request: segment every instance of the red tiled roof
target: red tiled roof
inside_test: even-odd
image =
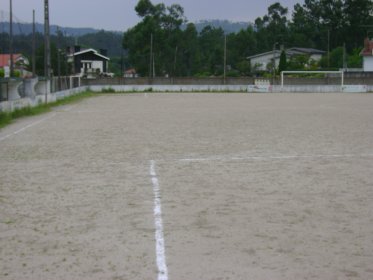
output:
[[[362,56],[373,56],[373,41],[370,41],[367,37],[364,42],[364,48],[361,53]]]
[[[10,54],[0,54],[0,67],[9,66],[10,62]],[[22,56],[21,54],[13,54],[13,58],[14,62],[15,64],[15,62],[18,58]]]
[[[133,68],[131,68],[126,71],[124,72],[127,74],[136,74],[136,70]]]

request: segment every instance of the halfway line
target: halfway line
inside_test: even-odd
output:
[[[156,171],[155,170],[155,166],[156,164],[154,160],[150,160],[150,174],[153,186],[154,198],[154,209],[155,229],[156,251],[157,264],[158,270],[158,280],[168,280],[168,271],[166,262],[165,247],[165,243],[163,229],[162,212],[161,207],[160,186]]]

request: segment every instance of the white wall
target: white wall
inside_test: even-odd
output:
[[[321,60],[322,56],[323,55],[318,54],[315,54],[311,55],[310,59],[311,59],[318,62],[319,61]]]
[[[84,68],[85,70],[84,65],[85,63],[89,63],[91,64],[91,68],[87,68],[88,70],[91,69],[100,69],[100,73],[104,72],[103,71],[103,62],[101,61],[95,61],[85,60],[80,61],[82,62],[83,67],[81,69],[81,73],[84,73]]]
[[[93,61],[92,66],[92,68],[96,69],[100,69],[100,72],[103,72],[103,62],[101,61]]]
[[[373,71],[373,56],[364,56],[363,59],[363,68],[365,72],[372,71]]]
[[[252,68],[256,66],[254,65],[261,65],[256,69],[259,70],[266,71],[267,69],[267,65],[272,62],[273,58],[273,53],[271,53],[262,56],[250,59]],[[277,68],[279,64],[279,60],[277,52],[275,55],[276,57],[275,62]]]

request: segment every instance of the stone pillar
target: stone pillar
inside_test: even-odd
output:
[[[49,94],[51,89],[50,88],[50,82],[46,80],[42,80],[37,82],[34,88],[35,88],[36,95],[45,95],[46,93]]]
[[[38,83],[38,78],[32,78],[30,79],[26,79],[24,80],[25,92],[25,97],[31,98],[31,99],[35,98],[36,94],[35,88],[37,83]]]
[[[21,86],[23,82],[21,81],[14,80],[10,80],[8,86],[9,84],[9,90],[8,94],[9,98],[8,99],[9,101],[16,100],[21,98],[19,94],[19,86]]]

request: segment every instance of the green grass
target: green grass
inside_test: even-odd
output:
[[[83,99],[94,96],[96,95],[91,92],[83,92],[83,93],[71,96],[51,103],[45,104],[41,104],[35,107],[27,107],[20,109],[18,109],[12,112],[0,112],[0,129],[12,123],[16,119],[29,116],[33,116],[49,112],[55,107],[75,103],[80,101]]]

